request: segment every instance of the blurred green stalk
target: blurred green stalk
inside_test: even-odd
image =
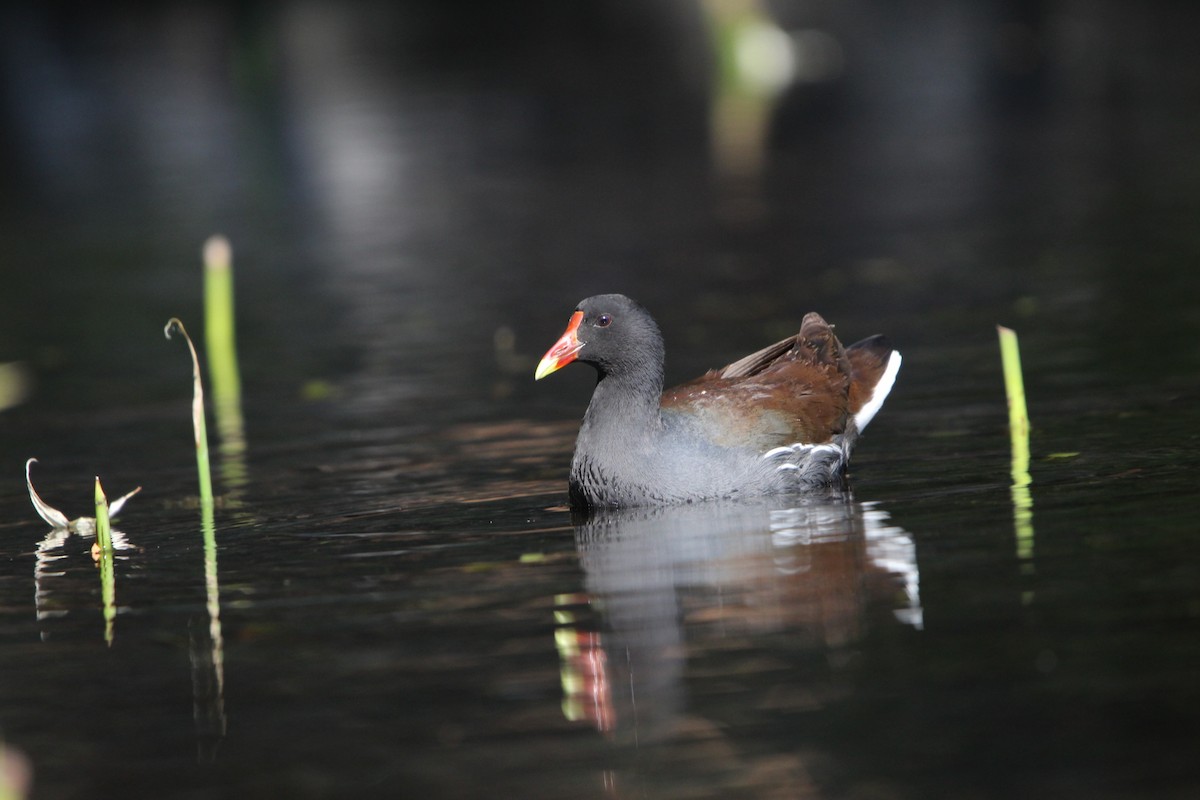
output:
[[[1030,426],[1028,418],[1017,334],[1012,330],[998,325],[998,331],[1009,415],[1012,461],[1011,471],[1012,481],[1011,489],[1014,509],[1014,522],[1018,557],[1027,571],[1032,571],[1032,558],[1034,546],[1034,532],[1032,522],[1032,496],[1029,488],[1032,482],[1029,470],[1030,458],[1030,446],[1029,442]]]
[[[22,753],[14,748],[9,748],[0,740],[0,800],[25,800],[28,796],[28,792],[33,776],[33,770],[29,759]]]
[[[755,186],[763,170],[769,124],[783,86],[746,67],[746,59],[738,55],[750,49],[761,54],[763,38],[775,39],[785,35],[768,13],[765,3],[755,0],[706,0],[700,5],[711,32],[711,45],[715,63],[711,89],[712,100],[709,123],[713,162],[721,178],[752,182]]]
[[[228,488],[235,489],[245,484],[246,477],[244,421],[242,416],[240,377],[236,348],[234,289],[231,245],[225,237],[216,234],[207,240],[203,249],[206,352],[222,458],[221,470]]]

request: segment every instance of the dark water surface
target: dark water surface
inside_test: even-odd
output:
[[[0,412],[0,740],[32,765],[32,797],[1193,798],[1200,792],[1200,453],[1200,66],[1190,34],[1200,20],[1187,4],[1023,4],[1020,16],[993,6],[848,4],[838,13],[798,4],[779,13],[788,30],[821,30],[842,46],[841,72],[792,85],[777,98],[761,150],[722,155],[710,124],[709,43],[697,4],[517,4],[506,14],[415,2],[404,11],[305,3],[76,16],[10,8],[3,29],[0,362],[20,376],[26,397]],[[532,368],[582,296],[624,290],[650,307],[666,332],[669,379],[683,380],[791,332],[808,309],[821,310],[846,341],[885,331],[906,357],[894,394],[859,445],[851,494],[575,517],[564,507],[566,466],[593,377],[579,366],[534,385]],[[201,339],[200,244],[218,230],[234,244],[246,453],[215,456],[219,584],[207,586],[190,427],[190,370],[184,344],[161,338],[166,319],[179,315]],[[22,467],[29,456],[40,495],[73,517],[90,512],[93,475],[115,496],[142,485],[117,522],[131,547],[118,551],[111,645],[89,540],[48,533],[27,499]],[[995,323],[1020,331],[1032,425],[1032,518],[1016,519]]]

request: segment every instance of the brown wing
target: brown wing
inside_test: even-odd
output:
[[[747,444],[764,448],[799,442],[823,442],[844,431],[848,415],[848,397],[851,384],[852,365],[831,327],[816,312],[805,316],[799,333],[724,367],[664,392],[662,407],[689,414],[705,428],[713,442],[725,445]]]
[[[738,360],[720,370],[713,371],[721,377],[731,379],[747,377],[756,374],[769,366],[793,348],[799,335],[793,335]]]

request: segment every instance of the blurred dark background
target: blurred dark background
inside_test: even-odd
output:
[[[962,340],[987,341],[997,321],[1022,327],[1038,360],[1039,335],[1064,358],[1142,378],[1195,373],[1200,322],[1195,264],[1200,251],[1200,7],[1190,2],[1055,2],[647,0],[480,3],[442,0],[392,3],[9,4],[0,24],[0,362],[20,362],[39,397],[68,405],[128,402],[130,380],[153,398],[162,354],[156,331],[170,314],[199,320],[199,248],[208,234],[223,232],[234,242],[247,390],[293,397],[313,378],[349,383],[348,400],[380,409],[423,396],[440,409],[451,392],[461,412],[486,414],[509,398],[521,408],[577,391],[569,379],[534,389],[524,371],[557,334],[577,299],[599,291],[626,291],[651,308],[667,331],[670,378],[722,363],[789,331],[809,308],[821,310],[849,340],[886,330],[913,353],[910,382]]]

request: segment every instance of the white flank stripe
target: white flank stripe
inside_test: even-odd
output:
[[[902,357],[898,351],[892,350],[885,371],[876,385],[869,399],[855,416],[855,423],[860,432],[866,427],[880,409],[891,390],[902,361]]]

